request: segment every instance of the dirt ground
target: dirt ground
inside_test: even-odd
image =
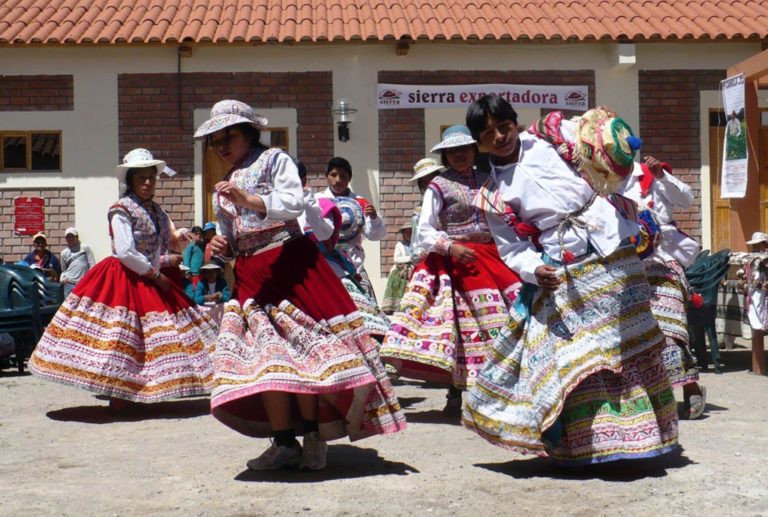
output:
[[[81,516],[188,515],[473,515],[760,515],[768,513],[768,378],[748,374],[749,350],[741,348],[722,352],[727,368],[723,375],[701,374],[709,393],[708,411],[701,420],[680,422],[681,454],[644,463],[626,463],[565,471],[546,460],[519,456],[495,447],[441,417],[444,391],[413,382],[399,383],[396,387],[410,424],[408,430],[392,436],[370,438],[357,443],[333,442],[329,450],[327,469],[321,472],[250,473],[244,463],[267,447],[267,441],[244,438],[215,421],[208,413],[207,399],[189,399],[147,406],[131,417],[112,418],[103,401],[86,392],[5,371],[0,376],[0,480],[0,514]]]

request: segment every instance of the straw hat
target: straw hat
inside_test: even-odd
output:
[[[752,235],[751,240],[747,241],[746,244],[751,245],[757,244],[763,242],[768,242],[768,234],[763,232],[754,232]]]
[[[454,125],[445,129],[442,136],[442,141],[433,147],[429,152],[439,152],[444,149],[459,147],[478,143],[472,137],[471,133],[468,127],[464,125]]]
[[[201,139],[208,135],[227,127],[242,123],[246,123],[258,129],[264,129],[268,124],[268,119],[260,115],[256,114],[252,107],[242,102],[235,100],[223,100],[216,103],[212,108],[210,114],[210,118],[201,125],[194,134],[194,139]]]
[[[115,174],[121,184],[125,183],[126,176],[128,170],[134,168],[155,167],[158,175],[166,168],[166,162],[154,159],[150,151],[142,148],[137,148],[127,153],[123,159],[123,163],[117,166]]]
[[[423,158],[416,163],[413,168],[415,175],[407,181],[414,182],[419,179],[438,171],[442,173],[444,171],[444,167],[439,163],[437,159],[429,157],[430,158]]]

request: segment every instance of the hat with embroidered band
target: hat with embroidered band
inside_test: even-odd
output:
[[[208,135],[220,130],[237,124],[244,123],[249,124],[258,129],[263,129],[267,127],[268,123],[268,119],[260,115],[256,114],[252,107],[240,101],[234,100],[223,100],[218,102],[212,107],[209,119],[199,126],[194,135],[194,139],[201,139]]]
[[[633,157],[642,145],[642,140],[633,134],[632,130],[626,122],[615,114],[600,108],[596,108],[588,111],[579,117],[578,128],[576,134],[576,148],[579,164],[578,169],[600,194],[612,190],[611,185],[616,185],[629,175],[633,169]]]
[[[442,136],[442,141],[433,147],[430,151],[433,153],[438,152],[444,149],[452,148],[475,144],[478,143],[472,137],[471,133],[468,127],[464,125],[454,125],[445,129]]]
[[[166,162],[161,160],[154,159],[153,155],[147,149],[137,148],[127,153],[123,159],[123,163],[117,166],[115,174],[118,180],[121,184],[125,183],[127,171],[133,168],[155,167],[158,175],[166,169]]]
[[[443,172],[445,168],[439,163],[437,159],[429,157],[430,158],[423,158],[416,163],[413,168],[415,175],[407,181],[412,182],[429,175],[435,172]]]
[[[759,243],[764,242],[768,243],[768,234],[761,232],[754,232],[752,235],[751,240],[745,242],[749,245],[754,245]]]

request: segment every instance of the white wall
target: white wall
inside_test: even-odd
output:
[[[579,69],[595,70],[597,102],[615,107],[633,127],[638,127],[637,71],[643,69],[723,69],[761,51],[760,45],[748,43],[666,43],[638,44],[635,48],[636,65],[628,68],[618,68],[616,45],[603,43],[558,44],[554,45],[422,43],[413,43],[407,56],[396,56],[393,44],[371,44],[211,47],[193,48],[191,57],[182,59],[182,72],[215,72],[256,71],[275,72],[332,71],[334,100],[345,96],[359,109],[357,120],[350,126],[351,138],[345,144],[334,138],[334,153],[349,158],[355,172],[352,185],[355,190],[378,204],[378,113],[376,109],[376,88],[379,70],[524,70]],[[0,112],[0,130],[23,129],[61,129],[63,133],[63,171],[60,175],[40,174],[0,174],[0,188],[75,186],[76,204],[75,223],[100,257],[109,253],[105,210],[117,198],[118,186],[111,173],[118,161],[117,78],[118,73],[167,73],[177,71],[176,48],[151,47],[139,48],[0,48],[0,75],[45,74],[74,74],[75,110],[71,112]],[[369,272],[380,293],[385,281],[380,279],[378,245],[367,245]],[[428,126],[444,119],[463,121],[459,111],[445,115],[429,114]],[[521,110],[520,121],[525,124],[539,113]],[[200,194],[195,193],[196,213],[200,214]],[[435,138],[430,132],[425,140],[428,147]],[[196,176],[195,189],[201,189],[201,180]],[[702,149],[706,142],[706,133],[702,133]]]

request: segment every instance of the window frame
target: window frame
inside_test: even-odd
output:
[[[63,157],[62,130],[30,130],[26,131],[18,130],[4,130],[0,132],[0,174],[27,173],[62,173]],[[59,144],[59,169],[44,169],[36,170],[32,169],[32,137],[37,134],[54,134],[58,136]],[[26,140],[25,167],[21,168],[5,168],[5,152],[4,139],[7,137],[24,137]]]

